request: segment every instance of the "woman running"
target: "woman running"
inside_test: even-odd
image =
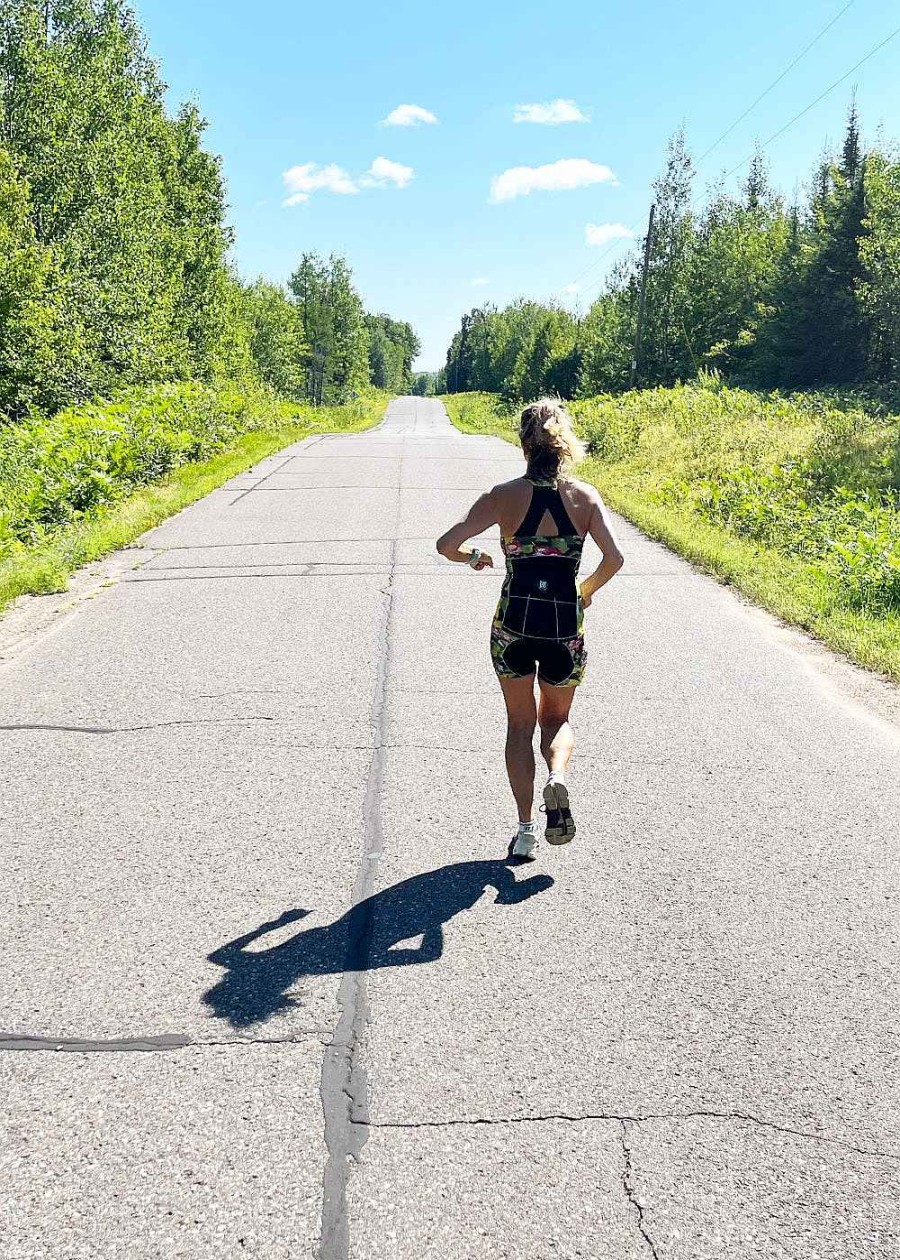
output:
[[[542,794],[546,816],[545,839],[552,844],[567,844],[576,833],[565,776],[575,743],[569,716],[575,688],[584,678],[586,657],[583,634],[583,610],[591,605],[593,595],[617,573],[624,562],[605,506],[596,488],[563,475],[586,454],[561,403],[547,398],[526,407],[521,416],[519,434],[526,463],[525,475],[494,487],[475,502],[463,519],[437,541],[438,552],[451,561],[469,564],[475,571],[494,566],[490,553],[461,544],[499,524],[507,571],[492,626],[491,653],[507,708],[506,768],[520,818],[512,852],[530,858],[538,841],[533,811],[535,766],[533,735],[537,721],[541,729],[541,751],[550,773]],[[584,539],[589,533],[602,553],[601,564],[578,586],[577,578]],[[536,704],[534,678],[538,677],[539,699]]]

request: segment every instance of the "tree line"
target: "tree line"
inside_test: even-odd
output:
[[[340,403],[371,383],[397,393],[409,388],[418,341],[410,325],[381,314],[367,314],[344,259],[303,255],[287,286],[239,279],[229,255],[233,243],[220,161],[203,148],[204,121],[194,105],[184,105],[173,117],[164,106],[165,86],[132,9],[121,0],[0,0],[0,418],[55,411],[69,403],[124,387],[178,379],[261,379],[288,396],[320,403]]]
[[[803,199],[790,205],[771,185],[763,156],[758,151],[738,192],[715,187],[702,210],[696,210],[693,163],[682,130],[670,139],[665,169],[654,185],[655,225],[650,242],[644,326],[635,382],[641,386],[671,385],[714,370],[733,383],[754,387],[801,389],[818,386],[896,383],[900,369],[900,159],[884,146],[864,147],[854,103],[841,149],[818,162]],[[445,368],[433,378],[422,376],[413,385],[422,392],[493,391],[514,402],[548,393],[571,397],[626,390],[631,382],[645,240],[612,269],[601,293],[582,317],[557,304],[522,299],[501,310],[488,305],[465,314],[449,348]]]

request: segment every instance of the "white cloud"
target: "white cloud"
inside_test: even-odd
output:
[[[574,295],[578,293],[580,285],[574,282],[563,286],[561,291],[568,295]]]
[[[418,105],[412,104],[401,104],[389,113],[386,118],[382,120],[380,125],[385,126],[413,127],[425,124],[435,124],[439,121],[432,112]]]
[[[607,224],[594,224],[588,223],[585,229],[585,243],[590,246],[601,246],[615,240],[622,239],[634,239],[634,233],[631,229],[619,223]]]
[[[568,190],[606,182],[617,186],[618,182],[610,168],[583,158],[573,158],[538,167],[521,166],[510,168],[492,180],[490,200],[495,203],[526,195],[538,190]]]
[[[399,188],[405,187],[413,177],[415,169],[379,156],[373,162],[367,173],[360,180],[360,185],[368,187],[379,187],[391,184]]]
[[[312,192],[324,190],[339,194],[349,195],[357,193],[359,189],[356,183],[344,169],[334,164],[322,166],[312,162],[292,167],[283,173],[282,179],[289,195],[283,202],[283,206],[291,206],[308,201]]]
[[[590,119],[583,112],[573,99],[557,99],[551,102],[516,105],[512,121],[516,123],[533,123],[547,125],[557,125],[569,123],[587,123]]]
[[[485,286],[490,283],[489,278],[480,276],[473,278],[470,282],[471,285],[477,287]]]
[[[284,172],[282,178],[288,195],[282,202],[282,206],[289,207],[308,202],[312,193],[322,191],[345,195],[357,194],[363,188],[393,186],[399,188],[405,187],[413,177],[414,172],[412,168],[379,156],[372,163],[368,171],[357,179],[335,163],[322,166],[315,163],[307,163],[295,166]]]

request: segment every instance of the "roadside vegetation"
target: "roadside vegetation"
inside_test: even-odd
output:
[[[408,387],[418,342],[409,325],[382,314],[367,314],[344,259],[302,254],[286,285],[239,278],[231,262],[232,230],[227,221],[226,191],[219,158],[203,149],[205,122],[193,105],[168,113],[164,83],[131,7],[120,0],[0,0],[0,413],[13,422],[36,411],[49,416],[67,406],[136,386],[183,380],[261,381],[290,399],[330,405],[348,400],[370,385],[397,393]]]
[[[410,324],[365,309],[345,259],[302,254],[286,284],[240,278],[231,261],[232,238],[219,159],[203,148],[205,122],[194,105],[168,112],[164,83],[131,7],[122,0],[0,0],[0,605],[19,592],[59,590],[72,568],[124,542],[268,453],[310,431],[353,429],[376,421],[388,395],[409,389],[418,341]]]
[[[900,682],[900,408],[847,390],[783,395],[730,388],[711,375],[691,384],[588,398],[569,404],[590,452],[578,474],[597,485],[610,505],[649,533],[784,619],[812,631],[828,645]],[[496,396],[483,393],[443,397],[452,419],[466,433],[491,433],[516,442],[516,413]]]
[[[443,394],[453,420],[467,432],[494,432],[515,441],[515,411],[525,402],[545,394],[566,398],[591,451],[581,473],[598,486],[610,504],[645,530],[783,618],[815,633],[832,647],[900,682],[900,155],[883,139],[866,144],[852,103],[842,145],[820,160],[791,202],[772,186],[760,151],[736,190],[718,184],[700,197],[684,132],[671,137],[665,168],[654,185],[655,229],[649,243],[645,317],[636,365],[633,361],[645,240],[637,242],[604,278],[577,291],[596,294],[586,308],[521,299],[502,309],[486,305],[464,315],[440,372],[416,377],[416,391]]]
[[[73,570],[129,543],[164,519],[285,446],[318,432],[357,432],[376,424],[384,412],[389,395],[373,390],[350,404],[317,407],[285,401],[268,389],[183,383],[127,392],[108,402],[99,401],[66,410],[47,420],[40,417],[0,428],[0,610],[17,595],[63,591]]]
[[[464,315],[448,349],[446,365],[436,377],[423,376],[415,382],[421,392],[489,391],[515,404],[549,393],[569,398],[684,382],[712,370],[732,385],[799,390],[866,385],[891,385],[900,379],[900,157],[889,143],[865,144],[855,108],[851,107],[842,146],[818,162],[792,203],[771,185],[762,153],[756,154],[740,187],[696,190],[694,165],[682,131],[671,138],[665,169],[654,184],[655,228],[650,242],[645,317],[635,381],[632,374],[644,242],[637,242],[604,278],[586,280],[566,303],[520,299],[502,310],[488,304]]]

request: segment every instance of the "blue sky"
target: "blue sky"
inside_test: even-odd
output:
[[[588,305],[625,241],[610,250],[586,242],[587,224],[638,226],[647,218],[651,182],[661,168],[667,136],[682,122],[698,157],[844,6],[847,0],[759,0],[755,5],[727,6],[706,0],[536,3],[499,0],[432,6],[400,0],[381,6],[357,3],[302,5],[284,0],[138,0],[138,10],[173,101],[195,99],[209,122],[208,145],[223,158],[240,272],[284,281],[304,250],[345,253],[368,308],[411,321],[423,341],[421,368],[439,367],[460,314],[484,300],[503,304],[521,295]],[[900,24],[900,6],[880,0],[855,0],[833,28],[701,165],[697,191],[749,155],[757,138],[764,141]],[[804,180],[826,141],[839,142],[853,83],[866,135],[900,136],[900,35],[767,149],[775,182],[788,194]],[[571,101],[589,122],[514,122],[515,107]],[[400,105],[416,105],[439,121],[411,126],[382,125]],[[492,180],[517,167],[553,168],[542,175],[506,176],[492,202]],[[551,191],[532,186],[589,180],[588,185]],[[321,183],[290,207],[285,199]],[[564,291],[578,279],[578,294]]]

